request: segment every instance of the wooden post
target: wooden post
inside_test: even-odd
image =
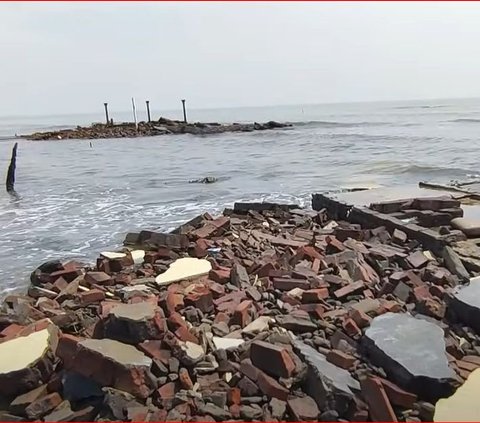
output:
[[[11,159],[10,164],[8,168],[6,183],[6,189],[8,193],[13,194],[14,194],[15,190],[14,191],[15,178],[16,162],[16,158],[18,143],[15,143],[14,147],[13,147]]]
[[[183,113],[184,119],[184,123],[187,123],[187,117],[186,112],[185,101],[187,100],[183,99],[182,99]]]
[[[149,105],[149,101],[147,100],[146,102],[147,114],[148,121],[150,124],[151,120],[150,109]]]
[[[109,125],[110,122],[109,118],[108,109],[108,103],[104,103],[105,112],[106,120],[106,125]]]
[[[136,130],[138,130],[137,114],[136,111],[135,99],[132,96],[132,102],[133,114],[135,125]]]

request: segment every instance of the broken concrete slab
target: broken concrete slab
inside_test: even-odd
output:
[[[157,276],[155,280],[158,285],[168,285],[174,282],[193,279],[208,274],[212,268],[211,263],[207,260],[188,257],[178,259],[170,265],[167,271]]]
[[[373,319],[370,326],[366,331],[362,342],[366,352],[374,364],[383,367],[389,376],[402,387],[408,391],[416,393],[421,397],[429,400],[447,396],[451,394],[452,390],[451,382],[455,375],[453,370],[449,366],[446,354],[443,330],[434,324],[422,319],[417,319],[408,314],[398,313],[387,313]]]
[[[57,350],[57,356],[62,359],[66,369],[74,371],[84,376],[92,379],[103,386],[110,386],[142,398],[148,397],[154,388],[154,377],[150,372],[152,360],[133,346],[110,339],[89,339],[81,340],[71,336],[65,335],[60,338]]]
[[[107,318],[103,320],[104,333],[105,337],[127,343],[136,344],[144,341],[148,339],[161,339],[167,330],[166,319],[165,321],[163,310],[159,307],[148,302],[141,302],[134,304],[120,304],[113,307],[109,312]]]
[[[352,377],[348,371],[338,367],[328,362],[326,357],[308,345],[298,340],[293,342],[295,350],[308,366],[307,376],[304,382],[304,391],[313,398],[321,410],[329,407],[335,409],[342,416],[347,412],[354,399],[354,392],[360,391],[360,383]]]
[[[0,394],[5,396],[16,395],[27,392],[37,387],[48,380],[53,371],[54,355],[58,340],[58,331],[52,324],[46,328],[32,333],[26,336],[21,336],[2,343],[0,343]]]

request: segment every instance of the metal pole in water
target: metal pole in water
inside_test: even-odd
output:
[[[184,119],[184,123],[187,123],[187,119],[186,110],[185,101],[187,100],[183,99],[182,99],[183,113]]]
[[[138,130],[137,114],[136,111],[135,101],[133,97],[132,98],[132,103],[133,113],[135,125],[136,130]]]
[[[105,112],[106,118],[106,125],[109,125],[110,121],[109,120],[108,107],[108,103],[104,103]]]
[[[151,120],[150,110],[149,103],[150,103],[147,99],[146,103],[147,113],[148,121],[150,124]]]

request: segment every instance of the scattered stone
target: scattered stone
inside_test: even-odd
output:
[[[427,321],[415,318],[407,314],[387,313],[375,318],[365,333],[364,345],[374,364],[383,367],[391,378],[402,387],[408,391],[416,393],[422,397],[436,399],[450,395],[453,391],[450,383],[454,376],[453,370],[449,367],[445,349],[445,343],[442,330],[436,325]]]
[[[354,391],[360,391],[360,386],[359,382],[352,378],[349,372],[330,363],[326,359],[326,357],[301,341],[295,341],[294,346],[301,358],[305,361],[308,366],[308,370],[304,384],[304,389],[306,393],[314,399],[320,410],[325,409],[328,405],[338,411],[340,415],[344,415],[348,410],[352,403],[354,398]]]

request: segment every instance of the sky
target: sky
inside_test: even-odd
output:
[[[190,107],[201,108],[416,99],[480,97],[480,2],[429,3],[330,2],[254,3],[119,3],[16,3],[2,2],[0,9],[0,116],[53,114],[60,113],[88,113],[108,102],[112,110],[129,110],[132,95],[139,103],[147,99],[159,109],[178,108],[181,98],[186,98]]]

